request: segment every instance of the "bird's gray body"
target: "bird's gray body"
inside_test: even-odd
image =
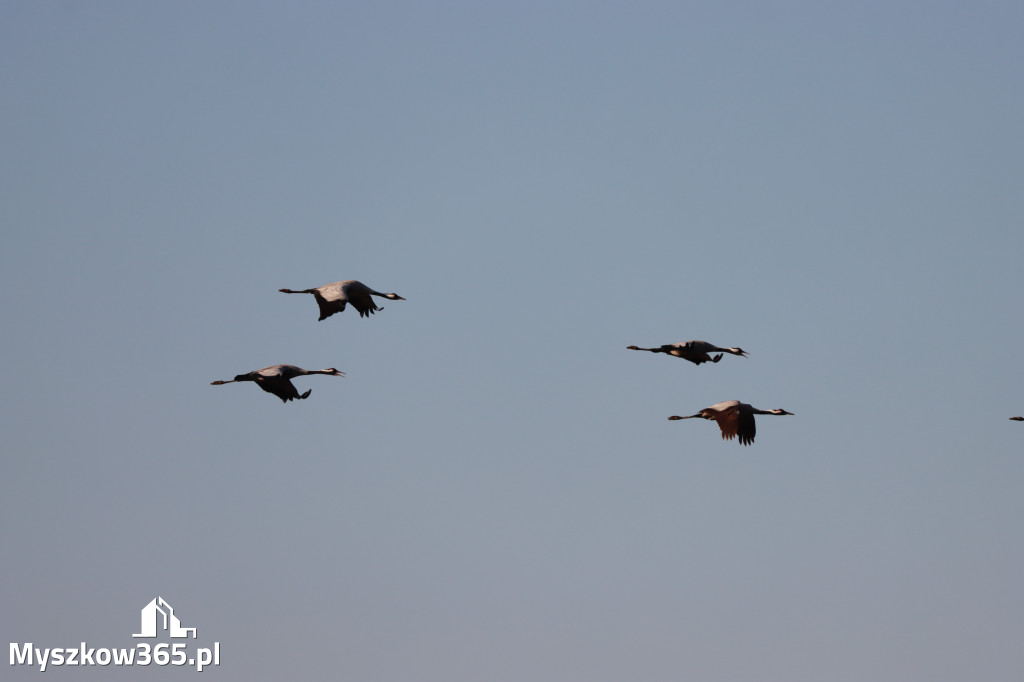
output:
[[[363,318],[383,309],[377,305],[371,296],[377,296],[394,300],[406,300],[395,293],[384,293],[375,291],[357,280],[346,280],[328,284],[313,289],[301,290],[279,289],[284,293],[308,293],[314,295],[319,307],[321,321],[334,314],[344,311],[347,305],[351,304]]]
[[[781,409],[767,410],[760,410],[749,404],[743,403],[737,400],[731,400],[718,403],[703,409],[694,415],[684,417],[676,416],[669,417],[670,420],[677,420],[699,418],[716,421],[721,429],[723,439],[730,440],[737,436],[741,445],[749,445],[753,443],[756,432],[756,423],[754,418],[755,414],[790,415],[794,414]]]
[[[687,360],[697,365],[707,362],[717,363],[722,357],[723,352],[746,357],[747,353],[738,347],[722,348],[701,340],[692,340],[686,342],[670,344],[666,344],[656,348],[640,348],[636,346],[628,346],[627,349],[662,353]],[[713,357],[711,353],[719,353]]]

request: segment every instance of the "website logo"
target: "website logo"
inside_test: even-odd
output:
[[[182,628],[180,621],[174,614],[174,609],[163,598],[158,596],[146,605],[141,611],[141,633],[133,634],[133,638],[150,637],[156,637],[159,619],[157,614],[162,615],[162,625],[164,630],[168,630],[171,638],[185,638],[189,632],[193,633],[191,638],[196,639],[196,628]]]
[[[34,647],[33,642],[22,643],[10,643],[10,665],[38,665],[40,671],[45,671],[48,666],[109,666],[147,666],[154,664],[161,666],[190,666],[201,672],[208,665],[220,666],[220,642],[214,642],[212,648],[197,648],[191,656],[187,644],[182,642],[172,644],[164,643],[153,645],[143,641],[131,648],[90,648],[85,641],[74,647],[44,648]],[[162,632],[173,638],[187,638],[190,632],[192,640],[197,637],[197,627],[183,627],[173,608],[166,600],[158,596],[141,609],[141,633],[132,634],[132,638],[153,638]]]

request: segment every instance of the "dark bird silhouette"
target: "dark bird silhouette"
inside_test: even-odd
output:
[[[317,370],[306,370],[296,366],[284,364],[286,365],[276,365],[236,376],[231,380],[220,380],[211,382],[212,385],[220,385],[235,382],[254,381],[263,390],[280,398],[285,402],[295,399],[305,399],[310,395],[311,389],[300,395],[290,380],[295,377],[316,374],[322,374],[336,376],[344,376],[345,373],[332,368]]]
[[[1019,421],[1024,421],[1024,417],[1020,416],[1017,416],[1009,418],[1010,420]]]
[[[744,357],[749,355],[740,348],[721,348],[701,340],[693,340],[682,343],[668,344],[655,348],[641,348],[631,345],[626,348],[639,351],[647,351],[655,353],[663,353],[685,359],[697,365],[706,362],[717,363],[722,357],[722,353],[728,353]],[[720,353],[713,357],[709,353]]]
[[[750,405],[734,400],[719,403],[703,409],[695,415],[687,416],[669,416],[668,420],[678,420],[696,418],[701,418],[717,421],[722,433],[722,438],[728,440],[738,436],[740,444],[748,445],[753,443],[756,432],[756,427],[754,415],[791,415],[795,414],[781,409],[775,409],[766,411],[757,409]]]
[[[280,289],[280,292],[292,294],[298,293],[313,294],[320,309],[320,321],[336,313],[344,311],[347,304],[351,304],[359,313],[361,317],[365,317],[383,308],[377,306],[372,296],[382,297],[391,300],[407,300],[395,293],[384,293],[376,291],[356,280],[348,280],[333,283],[311,289],[302,290]]]

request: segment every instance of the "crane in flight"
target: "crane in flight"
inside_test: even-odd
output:
[[[722,433],[722,439],[730,440],[737,436],[741,445],[749,445],[753,443],[756,432],[756,427],[754,415],[791,415],[795,414],[782,409],[762,410],[736,400],[718,403],[703,409],[691,416],[669,416],[668,420],[679,420],[697,418],[717,421]]]
[[[371,296],[376,296],[392,300],[407,300],[395,293],[384,293],[376,291],[361,282],[354,280],[347,280],[332,283],[315,288],[303,290],[279,289],[280,292],[292,294],[299,293],[312,294],[315,298],[320,310],[320,321],[336,313],[344,311],[348,303],[359,312],[360,317],[366,317],[383,308],[377,305]]]
[[[300,395],[290,380],[295,377],[316,374],[321,374],[335,376],[344,376],[345,372],[340,372],[334,368],[315,370],[306,370],[293,365],[284,364],[271,366],[243,374],[237,375],[231,380],[219,380],[211,382],[212,385],[221,385],[229,383],[251,381],[256,382],[261,389],[278,397],[284,402],[291,400],[305,399],[310,395],[311,389]]]
[[[640,348],[634,345],[628,346],[629,350],[646,351],[654,353],[663,353],[685,359],[697,365],[706,362],[718,363],[723,353],[727,353],[747,358],[748,354],[739,347],[725,348],[719,347],[704,341],[692,340],[682,343],[668,344],[655,348]],[[710,353],[719,353],[713,358]]]

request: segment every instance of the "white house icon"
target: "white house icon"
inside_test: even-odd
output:
[[[136,638],[143,637],[156,637],[158,626],[157,613],[163,615],[163,629],[169,631],[169,636],[173,638],[185,638],[191,631],[192,639],[196,639],[196,628],[182,628],[179,619],[173,614],[173,609],[163,598],[158,596],[141,610],[141,633],[132,635]]]

